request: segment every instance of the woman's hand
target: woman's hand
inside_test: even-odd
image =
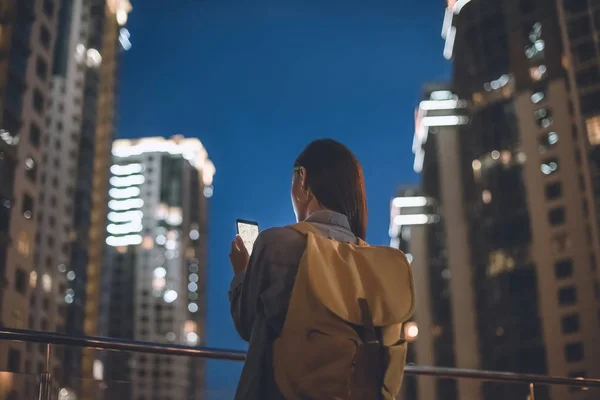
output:
[[[246,270],[249,260],[249,254],[243,242],[242,238],[238,235],[236,235],[236,239],[232,242],[231,247],[231,251],[229,255],[231,264],[233,268],[235,275]]]

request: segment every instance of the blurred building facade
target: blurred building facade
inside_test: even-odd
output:
[[[600,347],[594,338],[600,337],[598,271],[599,243],[594,175],[598,169],[593,163],[596,109],[600,103],[594,100],[600,83],[594,17],[600,8],[586,1],[545,2],[532,0],[487,2],[462,0],[449,1],[442,34],[446,40],[444,55],[454,64],[451,91],[427,89],[418,111],[415,138],[415,170],[422,173],[422,195],[436,201],[441,222],[411,229],[411,249],[416,282],[430,287],[416,291],[422,295],[415,315],[421,331],[415,346],[417,363],[579,377],[600,377]],[[456,398],[499,399],[526,396],[526,389],[503,385],[457,382]],[[592,392],[539,388],[537,398],[568,399],[592,399]],[[419,378],[418,399],[449,399],[441,382],[432,384]],[[453,357],[437,358],[448,328],[456,365],[449,365]],[[439,324],[436,309],[447,302],[450,320]],[[449,281],[448,292],[431,289],[440,277]],[[434,249],[433,231],[437,231],[446,244]],[[432,112],[445,118],[431,119]],[[426,270],[426,279],[418,278]]]
[[[129,1],[83,0],[34,0],[1,2],[3,15],[0,40],[10,56],[1,60],[0,74],[5,81],[1,100],[3,113],[0,119],[5,157],[0,158],[7,168],[2,170],[2,223],[5,251],[0,251],[1,275],[7,283],[0,288],[0,322],[4,326],[72,334],[98,334],[97,324],[99,304],[99,268],[104,248],[106,209],[110,160],[110,144],[114,136],[116,79],[121,51],[130,49],[129,33],[124,26],[131,8]],[[80,350],[58,348],[53,359],[53,373],[59,385],[80,394],[81,376],[92,377],[92,359],[83,362]],[[18,346],[0,355],[0,367],[13,371],[33,373],[44,367],[45,353],[40,346]]]
[[[34,242],[37,229],[36,214],[40,208],[37,200],[40,190],[40,167],[43,150],[42,133],[45,128],[46,107],[50,96],[49,88],[53,65],[54,48],[57,35],[59,8],[52,2],[37,0],[0,1],[1,22],[0,31],[0,44],[3,56],[0,65],[1,92],[0,97],[0,154],[1,172],[0,273],[0,325],[5,326],[26,329],[31,321],[30,315],[34,307],[30,307],[31,289],[38,281],[34,260],[35,246]],[[23,372],[34,367],[28,359],[25,344],[13,343],[0,353],[0,370],[16,372]],[[43,273],[39,278],[40,286],[48,293],[51,286],[50,273]]]
[[[114,142],[109,194],[108,235],[106,241],[108,248],[105,267],[103,320],[109,336],[161,343],[169,343],[196,346],[204,341],[206,311],[207,233],[207,198],[212,196],[212,181],[215,170],[201,141],[177,136],[170,139],[146,138],[135,140],[118,140]],[[106,361],[107,380],[132,380],[130,398],[152,398],[157,395],[166,398],[196,398],[204,380],[204,368],[200,360],[177,360],[173,357],[144,355],[112,354]]]

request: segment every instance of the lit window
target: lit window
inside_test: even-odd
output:
[[[510,255],[503,251],[499,250],[491,252],[489,255],[488,268],[488,275],[492,276],[496,276],[502,273],[513,270],[515,266],[515,261]]]
[[[472,163],[472,167],[474,171],[479,171],[481,169],[482,165],[481,161],[477,160],[474,160]]]
[[[539,66],[530,68],[530,76],[534,81],[538,81],[544,79],[547,73],[547,68],[544,64]]]
[[[153,241],[152,237],[147,237],[149,236],[143,238],[142,246],[143,248],[148,250],[153,248],[154,241]]]
[[[482,193],[482,200],[484,204],[490,204],[492,200],[492,195],[490,191],[488,190],[484,190]]]
[[[86,53],[86,65],[91,68],[95,68],[99,67],[102,61],[102,57],[98,51],[99,50],[93,49],[88,49]]]
[[[545,94],[542,92],[535,92],[531,97],[531,99],[532,103],[537,104],[544,100],[545,98]]]
[[[52,281],[51,277],[47,274],[43,274],[42,277],[42,287],[45,292],[48,293],[51,291],[52,287]]]
[[[178,293],[174,290],[170,290],[166,291],[163,297],[164,301],[168,303],[171,303],[175,301],[178,297]]]
[[[551,125],[553,121],[552,116],[552,112],[549,110],[545,108],[541,108],[541,109],[535,111],[534,113],[535,119],[536,117],[536,122],[539,126],[543,128],[547,128]]]
[[[556,173],[559,169],[558,160],[555,158],[552,158],[545,160],[543,164],[541,165],[541,169],[542,173],[546,175],[550,175]]]
[[[29,277],[29,286],[34,290],[37,285],[37,280],[38,276],[36,271],[31,271]]]
[[[600,144],[600,116],[596,116],[586,119],[586,123],[588,139],[590,144],[595,145]]]
[[[21,231],[18,236],[17,241],[17,251],[24,257],[29,257],[31,254],[31,241],[30,237],[28,233],[24,231]]]

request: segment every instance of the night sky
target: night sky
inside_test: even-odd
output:
[[[228,258],[229,245],[235,234],[235,218],[258,220],[261,229],[295,222],[289,195],[293,163],[300,151],[313,139],[329,137],[342,141],[354,151],[364,168],[369,204],[369,224],[367,239],[372,244],[388,244],[389,202],[399,185],[418,182],[413,170],[411,146],[414,129],[413,113],[423,84],[429,81],[443,81],[449,76],[450,64],[442,58],[443,41],[440,37],[444,0],[423,0],[412,2],[401,0],[132,0],[133,9],[128,26],[131,32],[132,49],[124,55],[120,82],[118,137],[169,136],[176,134],[200,138],[217,168],[214,197],[210,200],[209,308],[206,343],[210,346],[243,349],[246,345],[237,336],[230,318],[227,293],[232,274]],[[216,389],[234,389],[242,365],[214,362],[209,364],[208,387]],[[232,398],[229,390],[224,398]]]

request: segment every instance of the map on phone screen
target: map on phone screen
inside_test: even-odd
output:
[[[238,233],[242,239],[247,250],[249,254],[252,254],[254,243],[259,234],[259,229],[257,225],[253,224],[242,223],[238,223]]]

